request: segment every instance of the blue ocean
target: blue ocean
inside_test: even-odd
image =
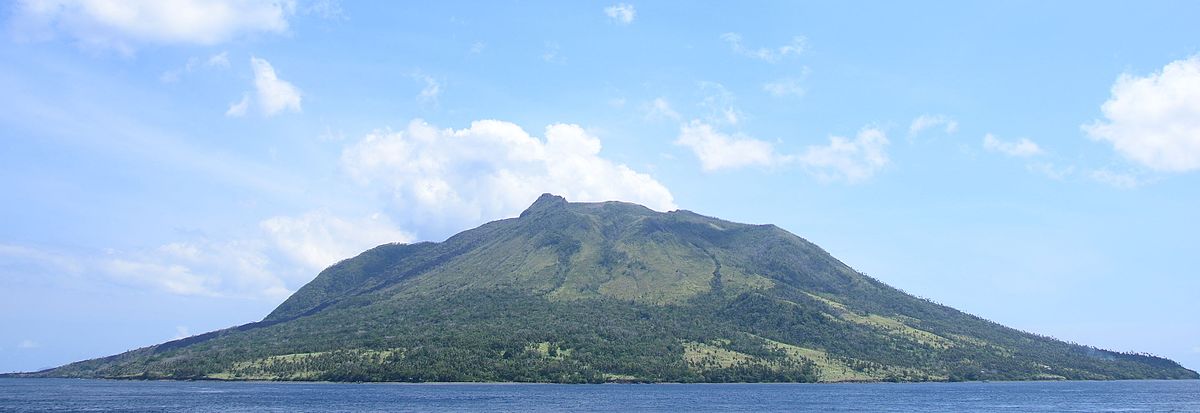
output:
[[[625,384],[585,385],[521,384],[361,384],[335,383],[120,381],[67,379],[0,379],[0,412],[160,411],[235,412],[557,411],[732,411],[923,412],[1200,412],[1200,381],[1026,382],[827,384]]]

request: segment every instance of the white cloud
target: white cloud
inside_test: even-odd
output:
[[[868,179],[889,163],[886,148],[889,142],[884,132],[875,128],[864,128],[853,140],[837,136],[830,136],[830,144],[809,146],[802,153],[794,155],[778,153],[771,143],[740,134],[727,134],[719,132],[709,124],[696,120],[682,126],[680,134],[674,144],[688,147],[701,162],[702,169],[709,171],[755,166],[766,167],[786,165],[794,163],[802,165],[821,181],[842,181],[854,183]]]
[[[733,51],[740,55],[772,63],[776,62],[789,56],[797,56],[803,53],[807,47],[807,42],[805,38],[800,36],[793,37],[790,43],[784,45],[773,49],[764,47],[756,48],[749,48],[745,46],[741,35],[736,33],[725,33],[721,35],[721,39],[728,43]]]
[[[350,20],[344,11],[339,0],[313,0],[303,10],[304,14],[316,16],[328,20],[343,21]]]
[[[256,96],[258,104],[264,115],[271,116],[286,110],[301,112],[301,92],[293,85],[285,80],[279,79],[272,65],[267,60],[251,57],[251,63],[255,77]]]
[[[186,338],[192,336],[190,329],[186,326],[176,326],[176,333],[171,340],[176,340]]]
[[[947,134],[953,134],[957,132],[958,128],[958,124],[956,120],[944,115],[933,115],[925,114],[916,118],[911,122],[909,130],[909,136],[915,136],[926,130],[936,128],[941,128]]]
[[[566,58],[559,54],[561,48],[559,44],[555,42],[544,42],[544,50],[542,56],[542,60],[548,63],[561,64],[566,64]]]
[[[209,57],[205,62],[206,67],[220,68],[224,68],[226,69],[230,67],[230,63],[228,59],[228,52],[220,52],[222,53],[215,54]]]
[[[989,133],[984,136],[983,141],[983,146],[987,151],[999,152],[1009,156],[1020,157],[1026,158],[1043,154],[1043,150],[1034,142],[1026,138],[1020,138],[1015,141],[1005,141],[1000,139]]]
[[[1135,189],[1143,184],[1142,180],[1132,174],[1113,172],[1106,169],[1098,169],[1090,172],[1089,176],[1092,180],[1121,189]]]
[[[770,143],[741,135],[726,135],[715,130],[711,125],[698,120],[694,120],[681,126],[681,131],[674,144],[687,147],[693,152],[700,161],[703,169],[707,171],[711,171],[752,166],[770,166],[778,163],[786,159],[776,154],[774,148]]]
[[[185,44],[212,45],[224,42],[245,34],[262,33],[285,33],[288,28],[288,17],[295,12],[294,1],[260,0],[28,0],[18,2],[14,25],[23,37],[37,39],[53,38],[57,32],[73,38],[84,46],[112,49],[128,54],[132,54],[138,44]]]
[[[431,105],[436,105],[438,98],[442,92],[441,83],[436,79],[423,73],[417,72],[412,75],[413,78],[425,84],[422,90],[418,93],[417,98],[421,103]]]
[[[1174,61],[1164,66],[1162,70],[1144,77],[1123,73],[1112,86],[1110,98],[1100,107],[1105,118],[1082,127],[1092,139],[1110,142],[1118,153],[1139,164],[1157,171],[1184,172],[1200,169],[1200,54],[1187,59]]]
[[[82,272],[84,268],[81,263],[67,255],[45,251],[20,245],[0,244],[0,270],[0,275],[15,275],[19,272],[30,272],[29,268],[36,268],[48,273],[69,274],[77,274]],[[15,270],[10,273],[9,268]]]
[[[561,195],[572,201],[622,200],[639,203],[658,210],[675,209],[673,197],[665,187],[650,176],[600,156],[601,141],[576,125],[556,124],[546,127],[544,139],[531,136],[518,125],[498,120],[477,120],[465,129],[438,129],[420,120],[414,120],[403,132],[375,131],[342,152],[342,164],[349,175],[359,183],[379,189],[405,218],[402,227],[416,230],[423,236],[459,231],[465,225],[517,214],[541,194],[547,192]]]
[[[661,97],[658,97],[651,102],[645,105],[646,119],[651,120],[658,120],[662,119],[671,120],[679,120],[682,116],[674,110],[666,99]],[[623,99],[621,104],[624,104]]]
[[[704,96],[698,105],[708,112],[707,121],[714,123],[723,123],[731,125],[736,125],[744,118],[743,113],[734,106],[735,96],[723,84],[715,82],[704,81],[699,84],[701,92]]]
[[[160,77],[160,81],[167,83],[173,83],[178,81],[182,75],[190,73],[200,68],[213,69],[228,69],[230,65],[227,52],[219,52],[202,61],[199,57],[191,57],[183,67],[166,71]]]
[[[236,240],[224,242],[201,241],[166,244],[154,249],[124,253],[114,252],[97,264],[98,268],[114,280],[137,287],[156,289],[178,295],[221,296],[278,299],[290,295],[291,291],[286,288],[286,282],[273,267],[263,242],[254,240]]]
[[[1054,180],[1062,181],[1074,174],[1076,168],[1072,165],[1064,166],[1059,166],[1049,162],[1041,162],[1037,163],[1031,163],[1026,165],[1026,169],[1029,171],[1036,172]]]
[[[605,14],[619,24],[627,25],[632,23],[636,15],[636,11],[633,5],[622,3],[604,8]]]
[[[278,300],[291,294],[290,288],[298,287],[331,264],[383,243],[413,241],[412,235],[397,229],[386,215],[377,213],[354,219],[343,218],[320,209],[297,216],[276,216],[261,221],[256,231],[222,241],[201,238],[168,243],[156,247],[126,251],[108,250],[103,254],[78,256],[14,245],[0,244],[0,279],[24,277],[41,279],[56,278],[64,285],[76,286],[91,279],[120,284],[135,288],[178,295]]]
[[[250,95],[247,93],[243,95],[242,99],[236,102],[232,103],[226,112],[225,115],[229,117],[241,117],[245,115],[250,103]]]
[[[187,59],[187,64],[182,67],[167,71],[162,73],[162,76],[157,78],[164,83],[172,83],[179,82],[179,78],[185,74],[195,71],[199,68],[229,68],[229,52],[222,52],[210,56],[202,61],[198,58]]]
[[[28,339],[24,339],[18,343],[16,347],[19,349],[34,349],[39,347],[39,344],[34,341]]]
[[[405,243],[413,241],[413,236],[397,229],[386,215],[376,213],[357,220],[347,220],[322,211],[312,211],[298,217],[276,216],[263,221],[259,225],[272,240],[278,249],[294,260],[315,271],[319,271],[339,261],[353,256],[367,249],[386,243],[398,242]]]
[[[793,78],[783,78],[772,82],[766,83],[762,85],[763,90],[776,97],[794,96],[798,97],[803,96],[806,92],[799,79]]]
[[[830,181],[842,180],[849,183],[861,182],[871,177],[890,162],[886,150],[889,141],[884,132],[876,128],[864,128],[853,140],[837,136],[831,136],[829,145],[809,147],[794,159],[804,165],[821,180]]]
[[[483,42],[474,42],[468,51],[472,54],[479,54],[483,52],[486,48],[487,44]]]

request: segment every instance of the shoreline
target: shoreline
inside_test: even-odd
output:
[[[280,380],[258,380],[252,379],[238,380],[202,378],[195,379],[110,378],[60,377],[37,377],[15,376],[7,373],[0,375],[0,379],[75,380],[87,380],[121,382],[198,382],[285,384],[379,384],[404,385],[551,385],[574,386],[603,385],[841,385],[845,384],[858,385],[880,384],[897,385],[926,384],[979,384],[1036,383],[1123,382],[1152,381],[1174,382],[1193,381],[1200,381],[1196,378],[1168,379],[1147,378],[1143,379],[1117,379],[1099,380],[1095,379],[1075,380],[994,380],[970,381],[851,381],[829,382],[615,382],[593,383],[529,382],[499,381],[451,382],[359,381]]]

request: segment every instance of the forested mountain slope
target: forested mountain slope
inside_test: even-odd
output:
[[[547,193],[516,218],[495,221],[435,243],[381,245],[326,269],[262,321],[26,375],[57,377],[374,381],[527,381],[550,382],[657,381],[871,381],[1198,378],[1197,374],[1165,358],[1107,351],[1019,331],[909,295],[853,270],[812,243],[774,226],[738,224],[685,211],[662,213],[624,202],[572,203]]]

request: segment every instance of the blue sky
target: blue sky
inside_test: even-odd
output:
[[[576,201],[626,200],[663,210],[681,208],[740,222],[773,223],[815,242],[855,268],[912,293],[1020,329],[1114,350],[1152,352],[1200,369],[1198,209],[1200,200],[1200,30],[1196,2],[799,3],[587,2],[388,3],[317,1],[280,2],[39,0],[5,3],[0,38],[0,215],[0,371],[39,369],[257,320],[324,267],[379,243],[440,239],[490,220],[514,216],[545,191]]]

